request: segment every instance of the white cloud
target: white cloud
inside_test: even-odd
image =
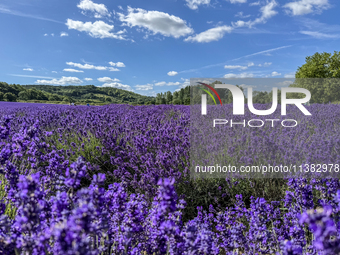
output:
[[[115,63],[111,61],[108,63],[112,66],[123,67],[125,67],[125,64],[123,62],[119,62]]]
[[[268,66],[272,65],[272,62],[265,62],[264,65],[264,67],[268,67]]]
[[[113,87],[123,89],[130,91],[132,91],[131,87],[129,85],[125,85],[117,82],[114,82],[110,83],[105,83],[101,86],[104,87]]]
[[[243,18],[247,18],[251,16],[252,15],[244,15],[243,12],[239,12],[234,16],[236,17]]]
[[[275,71],[274,70],[271,74],[271,76],[278,76],[282,74]]]
[[[186,0],[187,4],[187,5],[190,9],[194,10],[198,9],[199,4],[200,5],[204,5],[202,4],[208,5],[210,4],[210,0]]]
[[[52,71],[52,73],[59,73],[56,71]]]
[[[45,80],[37,80],[36,83],[41,84],[58,85],[75,84],[79,84],[83,82],[78,78],[76,77],[69,77],[61,76],[63,77],[59,79]]]
[[[180,82],[167,82],[163,81],[161,82],[155,83],[155,86],[177,86],[183,84]]]
[[[178,89],[174,90],[176,91],[180,91],[181,88],[186,88],[184,87],[190,86],[190,80],[189,79],[185,79],[181,78],[183,80],[183,84],[182,82]]]
[[[109,67],[100,66],[96,66],[88,64],[84,64],[84,65],[79,63],[67,62],[65,63],[68,65],[77,67],[81,69],[88,69],[103,70],[107,70],[108,68]]]
[[[88,81],[92,81],[94,79],[90,78],[85,78],[84,80]]]
[[[54,37],[54,33],[50,33],[52,34],[50,35]]]
[[[171,71],[167,73],[167,75],[172,76],[174,76],[178,74],[179,73],[175,71]]]
[[[224,78],[250,78],[254,77],[254,74],[250,73],[246,73],[236,74],[230,73],[225,75],[224,74]]]
[[[268,19],[276,15],[278,12],[273,9],[278,5],[275,0],[271,0],[273,1],[267,3],[266,5],[261,7],[260,12],[261,12],[261,16],[253,21],[250,20],[246,22],[240,20],[236,22],[232,22],[232,25],[235,27],[242,27],[247,26],[250,28],[255,25],[257,24],[266,23]]]
[[[254,2],[249,4],[249,6],[256,6],[260,5],[260,1],[256,2]]]
[[[44,36],[48,36],[49,35],[45,33]]]
[[[120,34],[115,34],[111,32],[113,30],[114,26],[106,23],[102,21],[88,22],[76,21],[71,19],[67,19],[66,26],[67,24],[68,29],[74,29],[79,31],[88,33],[91,37],[104,39],[102,38],[112,38],[116,39],[125,40],[125,38]]]
[[[104,4],[97,4],[93,2],[90,0],[83,0],[76,6],[81,9],[83,14],[87,14],[84,12],[89,11],[94,12],[94,17],[97,18],[101,18],[104,16],[110,16],[108,17],[112,16],[110,15],[108,10]]]
[[[168,82],[167,85],[170,86],[176,86],[182,84],[179,82]]]
[[[221,26],[213,28],[212,28],[200,33],[201,34],[197,34],[194,36],[190,36],[183,41],[189,41],[196,42],[205,43],[213,41],[216,41],[222,38],[223,38],[224,34],[228,32],[229,34],[233,29],[233,28],[229,26]]]
[[[83,73],[85,71],[73,69],[63,69],[63,71],[70,72],[79,72]]]
[[[295,78],[295,72],[290,72],[292,73],[288,73],[284,75],[284,78]]]
[[[63,37],[68,36],[68,33],[65,32],[61,32],[60,37]]]
[[[287,87],[295,82],[291,81],[293,80],[289,81],[285,81],[276,83],[276,85],[280,86],[284,86]]]
[[[251,85],[241,84],[240,87],[245,88],[255,88],[258,86],[254,85]]]
[[[311,36],[318,39],[326,39],[339,38],[340,36],[339,34],[329,34],[313,31],[300,31],[301,34],[303,34]]]
[[[132,27],[136,26],[145,28],[156,34],[158,33],[168,37],[171,36],[177,38],[193,33],[193,29],[187,26],[186,22],[180,18],[173,15],[170,15],[167,13],[156,11],[147,11],[143,9],[137,8],[132,8],[128,6],[128,14],[126,15],[118,13],[120,21],[125,25]]]
[[[236,69],[245,70],[249,67],[246,66],[236,65],[225,65],[224,68],[227,69]]]
[[[124,63],[122,62],[117,62],[116,65],[118,67],[125,67]]]
[[[120,80],[116,78],[113,79],[109,77],[104,77],[96,79],[101,82],[108,83],[115,82],[119,82]]]
[[[234,65],[225,65],[224,68],[227,69],[235,69],[244,70],[249,69],[247,68],[256,65],[252,62],[250,62],[246,65],[248,66]]]
[[[22,70],[27,71],[35,71],[31,68],[25,68]]]
[[[153,85],[152,84],[149,84],[145,85],[137,85],[135,86],[136,90],[141,90],[145,91],[152,90],[153,89]]]
[[[320,13],[324,10],[325,10],[331,7],[330,6],[328,2],[328,0],[298,0],[300,1],[291,2],[284,5],[283,7],[286,8],[286,12],[294,16],[303,15],[308,14],[313,12]]]
[[[155,86],[163,86],[167,84],[165,81],[160,82],[156,83],[155,82]]]
[[[238,3],[245,3],[248,1],[246,0],[228,0],[231,1],[229,2],[233,4]]]
[[[121,71],[118,69],[113,67],[109,67],[109,71]]]

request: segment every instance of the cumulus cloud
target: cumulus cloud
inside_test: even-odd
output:
[[[25,68],[22,70],[27,71],[35,71],[31,68]]]
[[[135,86],[136,90],[141,90],[145,91],[152,90],[153,89],[153,85],[152,84],[149,84],[145,85],[137,85]]]
[[[111,61],[108,63],[112,66],[123,67],[125,67],[125,64],[123,62],[119,62],[115,63]]]
[[[79,63],[67,62],[66,63],[66,64],[72,66],[77,67],[81,69],[88,69],[103,70],[107,70],[108,68],[109,67],[100,66],[96,66],[88,64],[84,64],[84,65]]]
[[[289,2],[282,7],[286,8],[286,12],[294,16],[303,15],[308,14],[313,12],[320,13],[324,10],[330,8],[330,3],[329,5],[328,0],[298,0],[300,1]]]
[[[255,88],[258,86],[254,85],[250,85],[242,84],[239,86],[245,89],[248,88]]]
[[[174,76],[178,74],[179,73],[175,71],[171,71],[167,73],[167,75],[172,76]]]
[[[109,77],[104,77],[96,79],[101,82],[108,83],[115,82],[119,82],[120,80],[116,78],[113,79]]]
[[[181,82],[167,82],[163,81],[161,82],[155,83],[155,86],[177,86],[181,84]]]
[[[178,89],[174,90],[178,92],[178,90],[179,92],[181,88],[186,88],[184,87],[190,86],[190,80],[188,79],[181,78],[182,82],[183,81],[180,85]]]
[[[63,69],[63,71],[70,72],[79,72],[83,73],[85,71],[73,69]]]
[[[65,32],[61,32],[60,37],[63,37],[68,36],[68,33]]]
[[[231,1],[229,2],[233,4],[238,3],[245,3],[248,1],[246,0],[228,0]]]
[[[275,84],[279,86],[283,86],[287,87],[292,84],[293,84],[293,81],[282,81],[284,82],[279,82]]]
[[[187,4],[187,5],[190,9],[194,10],[198,9],[199,4],[200,5],[204,5],[202,4],[208,5],[210,4],[210,0],[186,0]]]
[[[89,34],[91,37],[104,39],[102,38],[112,38],[121,40],[125,40],[124,36],[120,34],[115,34],[111,32],[113,30],[114,26],[106,23],[102,21],[88,22],[76,21],[71,19],[67,19],[66,26],[67,24],[68,29],[74,29],[81,32],[85,32]]]
[[[167,83],[164,81],[156,83],[155,82],[155,86],[165,86]]]
[[[243,18],[247,18],[251,16],[252,15],[244,15],[243,12],[239,12],[234,16],[236,17]]]
[[[104,4],[99,4],[95,3],[90,0],[83,0],[76,6],[80,9],[81,9],[83,14],[85,15],[87,11],[93,12],[95,18],[101,18],[105,16],[111,17],[109,16],[111,16],[108,10]]]
[[[90,78],[85,78],[84,80],[88,81],[92,81],[94,79]]]
[[[262,24],[266,23],[268,19],[276,15],[278,12],[273,9],[278,5],[275,0],[271,0],[273,1],[267,3],[266,5],[261,7],[260,12],[261,12],[261,16],[252,21],[250,20],[246,22],[240,20],[236,22],[232,22],[232,25],[235,27],[244,27],[246,26],[250,28],[257,24]]]
[[[45,33],[44,36],[48,36],[49,35]]]
[[[158,33],[165,36],[177,38],[193,33],[193,29],[188,26],[185,21],[180,18],[170,14],[162,12],[156,11],[147,11],[143,9],[138,8],[134,8],[128,7],[128,15],[121,14],[123,13],[118,13],[120,21],[125,25],[131,27],[135,26],[145,28],[152,32],[156,35]]]
[[[255,6],[260,5],[260,1],[256,2],[254,2],[249,4],[249,6]]]
[[[69,77],[61,76],[63,77],[59,79],[45,80],[37,80],[36,83],[40,84],[57,85],[77,84],[83,83],[82,82],[79,78],[75,77]]]
[[[266,67],[270,66],[272,63],[273,62],[265,62],[264,65]]]
[[[290,72],[292,73],[288,73],[284,75],[284,78],[295,78],[295,72]]]
[[[213,28],[212,28],[200,33],[193,36],[190,36],[183,41],[187,41],[196,42],[205,43],[213,41],[216,41],[220,39],[224,36],[225,33],[230,33],[233,29],[232,27],[228,26],[221,26]]]
[[[108,71],[121,71],[119,69],[112,67],[107,68],[110,70]]]
[[[250,78],[254,77],[254,74],[250,73],[246,73],[236,74],[230,73],[225,75],[224,74],[224,78]]]
[[[114,82],[110,83],[105,83],[101,86],[104,87],[111,87],[123,89],[130,91],[132,91],[131,87],[129,85],[125,85],[117,82]]]
[[[227,69],[239,69],[244,70],[248,68],[247,66],[235,65],[225,65],[224,68]]]
[[[278,76],[282,74],[280,73],[279,73],[275,71],[271,73],[271,76]]]

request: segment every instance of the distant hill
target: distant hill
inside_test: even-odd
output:
[[[139,94],[121,89],[109,87],[97,87],[93,85],[73,86],[64,86],[42,85],[26,85],[8,84],[5,82],[0,82],[0,101],[25,101],[29,102],[34,101],[41,101],[62,102],[67,103],[71,102],[80,103],[100,103],[98,104],[106,103],[129,104],[155,104],[155,98],[141,95]]]

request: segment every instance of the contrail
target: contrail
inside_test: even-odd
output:
[[[31,14],[25,14],[17,11],[13,11],[9,9],[5,8],[1,6],[0,7],[0,13],[2,13],[17,16],[29,18],[31,18],[35,19],[48,21],[57,23],[64,24],[63,22],[58,21],[51,19],[39,16],[29,15]]]
[[[258,52],[248,55],[244,56],[234,59],[230,60],[233,61],[238,60],[244,58],[257,55],[274,51],[290,47],[293,45],[288,45],[286,46],[282,46],[277,48],[269,49],[264,51]],[[178,72],[179,73],[185,73],[194,72],[203,69],[205,69],[218,66],[224,65],[228,63],[229,62],[225,62],[221,63],[215,64],[205,66],[200,68],[195,69],[191,69]]]
[[[20,77],[36,78],[43,78],[50,79],[54,79],[54,77],[41,76],[27,75],[12,74],[10,74],[8,75]]]
[[[243,56],[239,58],[234,59],[231,61],[242,59],[240,58],[244,58],[247,57],[261,54],[274,51],[285,48],[291,47],[293,45],[287,45],[289,46],[284,46],[276,48],[263,51],[255,53],[249,55]]]

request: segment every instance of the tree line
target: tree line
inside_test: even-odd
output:
[[[97,87],[93,85],[77,86],[63,86],[41,85],[30,85],[8,84],[5,82],[0,82],[0,101],[49,101],[53,102],[76,103],[129,103],[146,104],[154,102],[154,97],[145,96],[132,92],[121,89],[108,87]]]

